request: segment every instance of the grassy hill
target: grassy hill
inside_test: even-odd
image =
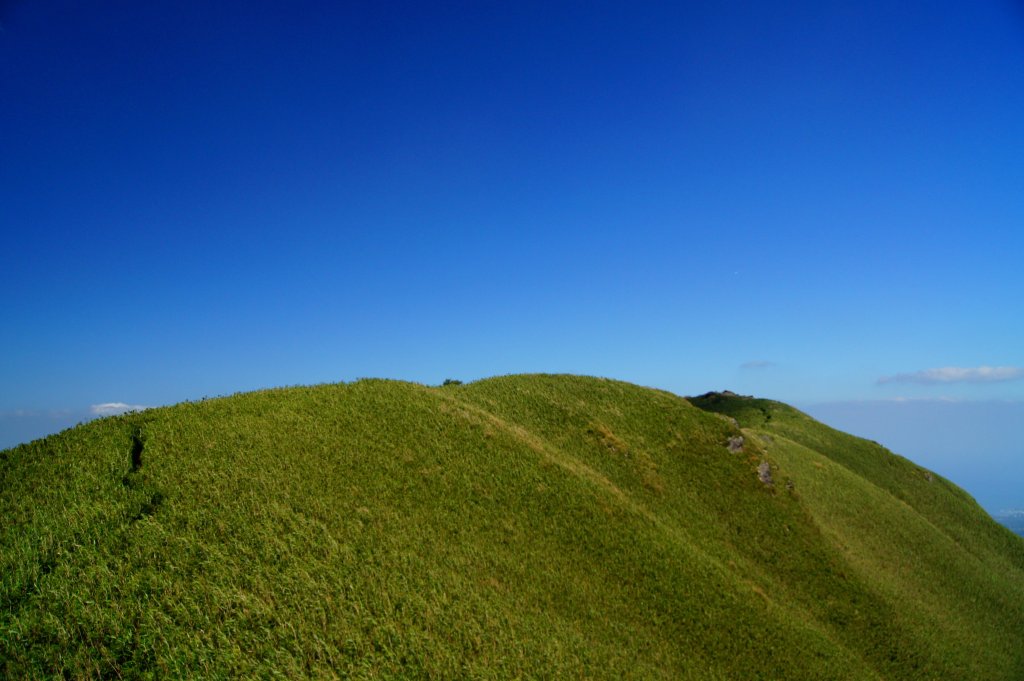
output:
[[[780,403],[715,393],[690,400],[613,380],[534,374],[439,387],[380,380],[243,394],[96,421],[0,454],[0,678],[318,677],[331,678],[993,679],[1024,679],[1024,541],[990,519],[962,489],[877,445],[837,432]]]

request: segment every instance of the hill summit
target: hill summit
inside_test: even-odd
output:
[[[438,387],[382,380],[254,392],[102,419],[0,453],[0,671],[4,678],[308,678],[965,679],[1024,679],[1024,541],[992,520],[967,494],[945,479],[871,442],[836,431],[783,404],[724,392],[688,398],[607,379],[527,374]]]

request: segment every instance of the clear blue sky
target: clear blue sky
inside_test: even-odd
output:
[[[1022,404],[1024,384],[1024,7],[1009,0],[875,2],[445,3],[81,2],[0,3],[0,314],[0,447],[83,420],[101,404],[155,405],[270,386],[384,376],[430,383],[516,372],[554,371],[610,376],[688,394],[724,388],[785,400],[811,410],[824,403],[840,428],[871,406],[960,404],[968,416],[979,403]],[[995,491],[994,481],[1012,479],[1024,490],[1024,455],[1016,429],[1006,428],[1016,452],[1007,471],[996,452],[962,452],[991,476],[967,486],[987,506],[1024,504]],[[901,451],[928,466],[929,452]]]

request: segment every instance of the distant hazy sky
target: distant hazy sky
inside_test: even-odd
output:
[[[958,406],[978,433],[1000,427],[976,416],[978,402],[1024,402],[1024,6],[1013,1],[601,2],[34,2],[0,3],[0,319],[0,447],[103,413],[264,387],[380,376],[427,382],[536,370],[606,375],[687,394],[725,387],[809,406],[825,403],[890,411],[909,400]],[[1024,491],[1024,455],[1017,420],[1001,450],[962,452],[985,474],[964,485],[988,506],[1008,478]],[[907,418],[903,435],[925,426]]]

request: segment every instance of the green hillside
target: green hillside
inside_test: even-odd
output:
[[[248,393],[99,420],[0,454],[0,678],[424,678],[855,679],[1024,679],[1024,540],[990,519],[962,489],[875,444],[837,432],[780,403],[715,393],[690,400],[613,380],[532,374],[440,387],[382,380]]]

